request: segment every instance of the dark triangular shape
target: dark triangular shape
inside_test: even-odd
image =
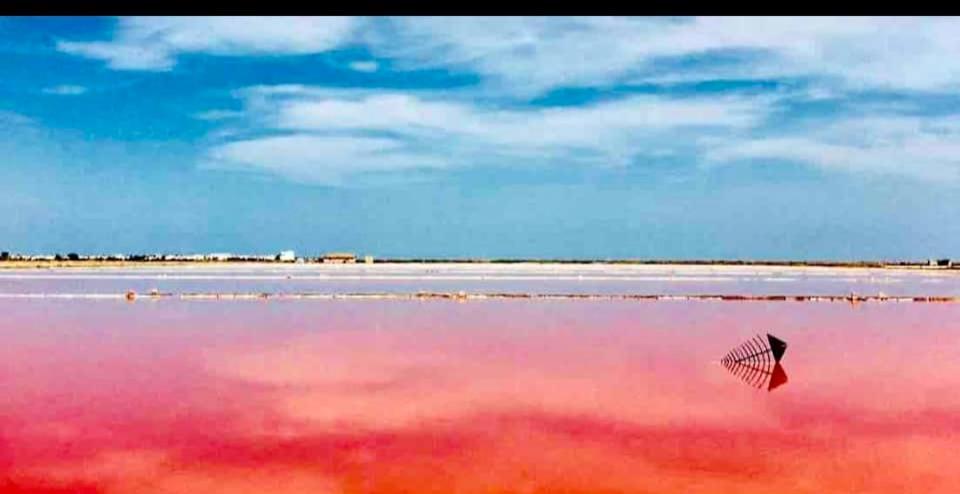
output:
[[[771,391],[776,388],[786,383],[788,379],[784,369],[779,363],[776,363],[771,373],[768,387],[768,391]]]
[[[767,333],[768,340],[775,362],[779,363],[784,354],[787,347],[787,343]]]

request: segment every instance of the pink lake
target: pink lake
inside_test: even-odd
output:
[[[958,492],[960,459],[955,450],[960,434],[960,304],[781,302],[477,300],[464,301],[338,300],[229,301],[0,299],[0,491],[27,493],[687,493]],[[788,381],[771,391],[749,385],[720,365],[720,357],[747,338],[770,332],[790,344],[781,364]]]

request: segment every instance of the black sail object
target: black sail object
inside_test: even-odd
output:
[[[775,362],[779,363],[783,356],[787,347],[787,343],[767,333],[767,337],[771,351],[773,355]]]
[[[787,347],[786,342],[767,333],[766,341],[758,335],[728,352],[721,360],[722,365],[734,375],[750,386],[771,391],[787,382],[787,376],[780,362]]]
[[[766,342],[758,335],[730,351],[721,360],[721,362],[748,363],[756,363],[773,361],[779,363],[783,356],[787,347],[787,343],[782,340],[771,335],[767,334]]]

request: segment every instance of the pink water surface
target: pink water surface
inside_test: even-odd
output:
[[[136,301],[0,300],[0,491],[41,493],[546,493],[683,492],[687,493],[956,492],[960,489],[960,392],[960,305],[927,303],[682,302],[678,301],[224,301],[140,300]],[[782,363],[789,381],[771,392],[746,385],[719,364],[720,357],[748,337],[769,332],[790,343]]]

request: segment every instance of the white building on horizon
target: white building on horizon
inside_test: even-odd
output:
[[[280,252],[277,256],[277,260],[281,262],[295,262],[296,260],[295,252],[292,250],[285,250]]]

